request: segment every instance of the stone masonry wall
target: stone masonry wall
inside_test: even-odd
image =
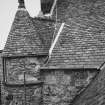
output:
[[[43,90],[43,105],[69,105],[70,103],[76,95],[80,93],[90,82],[93,77],[95,76],[96,72],[92,71],[81,71],[83,70],[79,71],[65,70],[51,70],[53,71],[48,71],[43,73],[43,77],[44,83],[43,88],[42,92]]]
[[[24,105],[25,103],[28,105],[40,105],[42,101],[41,98],[42,100],[41,95],[41,86],[39,85],[35,86],[30,86],[25,88],[23,87],[5,87],[5,90],[9,92],[8,93],[13,95],[13,100],[11,100],[12,105]],[[25,96],[26,94],[26,103],[25,101]],[[6,99],[5,103],[6,105],[7,101]],[[26,89],[26,93],[25,94],[25,89]]]
[[[4,88],[5,94],[3,102],[4,103],[6,104],[8,100],[5,98],[9,95],[7,94],[12,94],[13,96],[12,105],[24,105],[25,97],[24,99],[25,95],[25,88],[26,90],[26,99],[27,105],[39,105],[39,104],[41,101],[41,88],[39,78],[40,78],[39,73],[39,65],[42,65],[44,61],[44,58],[40,58],[42,59],[35,57],[22,57],[20,58],[7,58],[6,61],[6,70],[5,74],[6,80],[8,84],[14,85],[16,86],[10,86],[6,85]],[[23,84],[24,84],[24,71],[25,73],[25,78],[26,84],[36,84],[34,85],[26,86],[26,89]]]
[[[6,71],[7,77],[6,75],[7,81],[8,83],[12,83],[13,85],[13,83],[18,84],[23,83],[24,73],[25,71],[26,77],[27,82],[29,82],[31,78],[31,83],[33,80],[33,82],[35,81],[35,77],[39,76],[38,75],[38,70],[37,72],[38,65],[41,66],[39,65],[43,63],[43,59],[38,59],[35,57],[25,57],[23,58],[19,58],[7,59],[6,62]]]

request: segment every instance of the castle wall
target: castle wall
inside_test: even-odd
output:
[[[90,82],[95,75],[96,73],[96,71],[88,71],[82,70],[84,71],[80,70],[78,71],[79,70],[74,71],[76,70],[51,70],[47,71],[45,70],[42,75],[42,80],[44,80],[43,91],[42,89],[43,93],[43,105],[69,105],[72,100],[73,100],[75,96],[85,89],[85,88]]]

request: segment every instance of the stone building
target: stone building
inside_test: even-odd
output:
[[[95,84],[95,80],[100,74],[100,70],[104,70],[105,54],[105,13],[104,15],[105,9],[105,4],[104,0],[41,0],[41,10],[38,17],[32,18],[29,14],[25,6],[24,0],[18,0],[19,4],[18,9],[15,16],[5,47],[3,51],[3,77],[4,87],[7,94],[11,94],[14,98],[10,101],[15,105],[71,105],[92,105],[86,102],[82,103],[84,97],[85,91],[88,92],[88,88]],[[91,104],[94,105],[102,105],[101,103]],[[82,96],[79,98],[80,94]],[[99,101],[101,99],[98,97]]]

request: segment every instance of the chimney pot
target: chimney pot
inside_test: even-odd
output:
[[[19,6],[17,7],[21,8],[25,8],[25,5],[24,0],[18,0]]]

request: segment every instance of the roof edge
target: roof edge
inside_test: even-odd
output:
[[[37,20],[44,21],[55,22],[55,20],[51,18],[43,17],[34,17],[36,18],[32,18]]]
[[[0,57],[5,58],[13,58],[26,57],[31,57],[36,56],[34,57],[44,56],[48,56],[48,53],[44,53],[42,54],[32,54],[20,55],[10,55],[12,56],[8,55],[3,55]]]
[[[18,8],[17,11],[21,11],[19,10],[23,11],[27,11],[28,12],[26,8]]]
[[[49,66],[51,67],[42,67],[39,69],[44,70],[50,70],[54,69],[52,70],[57,69],[65,69],[69,70],[67,69],[72,70],[95,70],[100,71],[100,69],[98,69],[95,67],[73,67],[67,66],[63,67],[59,66],[56,67],[52,66],[53,67]]]
[[[59,38],[62,31],[64,27],[65,23],[62,23],[58,32],[55,38],[53,43],[52,44],[49,50],[49,56],[51,59],[51,55],[54,48]]]

